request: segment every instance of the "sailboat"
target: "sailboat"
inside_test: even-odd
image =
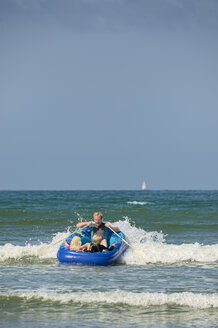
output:
[[[146,184],[144,180],[142,183],[142,190],[146,190]]]

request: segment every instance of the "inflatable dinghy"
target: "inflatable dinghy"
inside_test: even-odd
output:
[[[70,250],[70,246],[73,236],[79,236],[81,240],[82,245],[88,242],[91,242],[91,236],[92,232],[90,227],[86,227],[79,232],[76,232],[71,235],[61,244],[59,249],[57,255],[58,260],[63,263],[74,263],[92,265],[106,266],[111,265],[117,262],[128,248],[128,246],[122,239],[126,240],[125,235],[121,232],[115,234],[110,230],[107,227],[105,231],[106,233],[106,237],[108,248],[114,248],[106,251],[93,253],[85,251],[80,251]]]

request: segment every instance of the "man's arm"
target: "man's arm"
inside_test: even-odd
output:
[[[89,226],[93,224],[93,222],[91,221],[87,221],[89,222],[81,222],[77,223],[76,227],[77,226],[79,228],[83,227],[84,226]]]

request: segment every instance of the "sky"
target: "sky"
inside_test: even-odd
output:
[[[0,190],[138,190],[144,179],[149,190],[176,189],[218,189],[218,1],[214,0],[30,0],[0,0],[0,186]]]

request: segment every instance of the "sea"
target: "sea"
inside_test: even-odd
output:
[[[0,191],[0,327],[10,328],[67,327],[156,327],[160,328],[191,327],[218,327],[218,191],[140,191]],[[114,265],[105,267],[59,263],[56,256],[59,246],[64,239],[76,230],[76,224],[81,221],[92,220],[92,214],[97,211],[103,212],[104,221],[119,227],[125,234],[130,246],[119,262]]]

